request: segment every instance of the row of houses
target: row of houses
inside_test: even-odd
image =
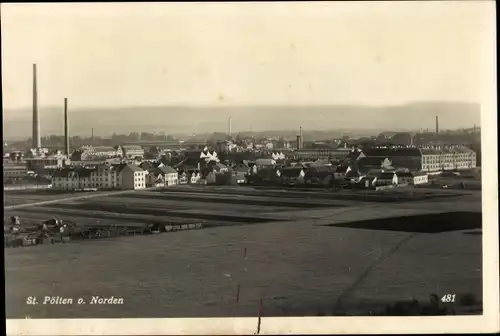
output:
[[[156,167],[146,170],[134,164],[126,163],[118,164],[100,164],[95,167],[84,167],[80,166],[74,167],[67,167],[57,170],[52,177],[52,188],[65,190],[95,188],[98,189],[143,189],[149,187],[157,187],[178,184],[178,173],[170,167]]]
[[[72,167],[65,167],[69,161],[61,153],[47,154],[36,157],[26,158],[29,170],[33,170],[32,165],[37,166],[37,160],[44,160],[43,167],[55,170],[54,178],[59,178],[53,186],[63,188],[72,188],[81,184],[85,187],[98,188],[138,188],[150,186],[170,185],[180,183],[218,183],[223,179],[236,180],[238,184],[246,182],[246,174],[255,175],[258,170],[267,168],[284,170],[286,168],[323,168],[334,169],[334,176],[338,177],[347,171],[355,177],[366,176],[370,173],[394,171],[431,174],[447,170],[471,169],[476,167],[476,152],[464,146],[429,147],[396,146],[398,147],[380,147],[364,149],[338,148],[334,149],[328,148],[306,149],[290,152],[268,152],[266,157],[250,161],[242,160],[235,163],[221,162],[216,151],[206,148],[179,153],[180,160],[171,166],[168,174],[172,174],[169,181],[165,176],[166,172],[159,172],[158,169],[168,169],[160,166],[142,167],[144,160],[121,157],[114,162],[103,163],[103,159],[95,160],[94,165],[90,166],[90,160],[82,160]],[[118,147],[107,152],[103,148],[87,146],[84,149],[93,155],[129,153],[133,158],[143,150],[140,146]],[[133,166],[139,167],[148,177],[138,181],[128,178],[129,174],[125,172],[125,180],[118,178],[122,170],[128,171]],[[25,170],[15,167],[8,170],[6,174],[25,174]],[[159,175],[158,181],[153,180],[155,175]],[[299,162],[292,167],[294,159]],[[307,163],[307,157],[314,160]],[[136,186],[133,182],[138,182]]]
[[[454,170],[463,170],[476,168],[476,152],[465,146],[452,145],[454,146],[430,146],[418,148],[414,146],[405,146],[379,147],[363,149],[337,148],[323,148],[301,149],[294,152],[296,158],[303,160],[311,159],[315,160],[322,159],[327,159],[333,162],[340,162],[348,158],[358,160],[363,158],[384,159],[390,160],[394,166],[408,169],[412,171],[423,171],[429,173],[436,173],[441,171]]]
[[[239,182],[243,182],[241,173],[231,175],[230,168],[219,162],[216,151],[205,150],[198,152],[193,152],[173,167],[165,165],[163,162],[155,160],[145,160],[132,162],[123,159],[119,162],[110,160],[93,162],[89,161],[73,166],[69,166],[56,170],[52,177],[52,184],[54,189],[83,189],[87,188],[108,189],[140,189],[152,187],[161,187],[182,184],[215,183],[223,183],[220,178],[239,177]]]
[[[263,168],[254,173],[248,175],[247,180],[249,184],[273,184],[296,185],[314,185],[327,187],[336,184],[366,184],[366,187],[372,187],[403,184],[408,185],[418,185],[428,183],[428,174],[424,172],[396,171],[394,170],[389,171],[381,170],[376,171],[372,170],[365,174],[361,174],[353,171],[348,167],[316,168],[288,167],[286,168]]]
[[[67,167],[56,170],[52,177],[52,186],[56,189],[83,189],[87,188],[108,189],[141,189],[151,187],[161,187],[182,184],[200,184],[271,183],[290,184],[329,185],[335,181],[348,180],[358,183],[362,181],[370,181],[369,186],[403,183],[413,185],[428,183],[428,173],[394,168],[387,158],[383,160],[364,157],[356,161],[346,160],[346,163],[336,166],[327,166],[299,164],[283,167],[267,167],[259,166],[254,162],[247,161],[236,164],[229,167],[212,160],[205,162],[202,169],[198,161],[198,167],[187,166],[183,163],[176,168],[166,166],[158,161],[144,161],[138,165],[125,162],[119,163],[103,163],[93,166],[81,166]]]

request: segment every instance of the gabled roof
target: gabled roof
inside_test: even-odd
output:
[[[197,169],[187,168],[189,169],[180,169],[178,172],[179,175],[186,174],[188,175],[200,173],[201,171]]]
[[[145,161],[143,162],[138,166],[145,170],[149,170],[156,167],[155,166],[155,165],[151,162]]]
[[[422,148],[421,151],[422,154],[425,155],[440,155],[442,151],[436,148]]]
[[[83,167],[76,167],[74,168],[67,168],[59,169],[54,172],[53,177],[68,178],[74,177],[78,177],[83,178],[90,177],[92,172],[96,169],[92,169]]]
[[[119,174],[120,173],[126,168],[127,168],[135,172],[140,172],[144,171],[143,169],[138,166],[134,164],[126,163],[122,163],[118,165],[116,165],[116,170]]]
[[[92,149],[98,152],[103,152],[110,151],[114,152],[118,151],[114,148],[110,146],[91,146],[90,149]]]
[[[386,158],[378,157],[362,157],[364,158],[360,158],[357,162],[359,166],[374,166],[381,167],[383,163]]]
[[[384,157],[407,156],[421,156],[422,154],[418,148],[406,147],[401,147],[392,148],[382,147],[380,148],[369,148],[364,151],[365,155],[369,157]]]
[[[177,174],[177,171],[171,167],[169,166],[163,166],[155,168],[157,169],[163,173],[166,174]]]

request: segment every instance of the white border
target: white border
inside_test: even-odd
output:
[[[265,335],[284,334],[401,334],[457,333],[485,333],[498,331],[498,313],[494,314],[494,310],[490,309],[488,313],[482,316],[409,317],[290,317],[262,318],[259,334]],[[90,324],[88,319],[55,319],[33,320],[7,320],[7,335],[161,335],[249,335],[256,334],[258,319],[254,318],[168,318],[146,319],[92,319]]]
[[[262,317],[260,334],[316,334],[347,333],[351,334],[370,333],[374,334],[459,333],[480,333],[500,331],[498,260],[498,224],[497,135],[496,68],[495,3],[491,1],[491,22],[484,24],[488,31],[484,34],[491,43],[491,52],[486,56],[482,71],[484,75],[484,96],[482,102],[481,130],[482,134],[482,158],[483,236],[483,304],[484,314],[480,316],[412,317],[324,317],[272,318]],[[257,330],[257,317],[250,318],[210,318],[120,319],[10,319],[6,321],[7,335],[176,335],[187,334],[198,335],[217,334],[222,335],[245,334],[255,334]]]

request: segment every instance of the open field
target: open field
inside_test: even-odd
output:
[[[50,202],[68,199],[77,197],[81,198],[94,197],[104,195],[127,192],[129,191],[117,191],[111,192],[107,191],[85,192],[61,191],[49,189],[28,189],[26,190],[4,190],[4,208],[20,206],[40,202]]]
[[[281,186],[257,186],[253,187],[247,186],[177,186],[168,188],[168,192],[175,193],[200,193],[204,194],[211,193],[237,195],[276,197],[297,198],[302,199],[310,197],[316,199],[324,198],[328,199],[344,201],[369,202],[393,202],[414,201],[435,199],[468,195],[472,193],[481,195],[474,190],[437,189],[428,185],[417,188],[409,187],[399,187],[383,191],[347,189],[349,190],[330,190],[323,188],[305,188]]]
[[[46,245],[6,250],[6,317],[154,317],[207,316],[256,316],[259,296],[263,297],[265,316],[336,314],[378,314],[388,304],[414,297],[427,302],[430,294],[474,295],[480,302],[467,306],[458,302],[449,306],[458,314],[480,313],[482,292],[481,233],[481,196],[479,192],[461,193],[454,191],[456,197],[444,197],[411,202],[385,203],[341,199],[338,194],[329,199],[326,192],[273,191],[227,188],[156,192],[139,191],[86,199],[66,199],[56,203],[6,210],[6,215],[18,215],[30,224],[53,216],[79,223],[142,223],[160,220],[185,221],[203,220],[209,229],[146,236],[124,237],[66,244]],[[44,296],[83,297],[88,301],[92,295],[123,297],[124,305],[26,305],[26,296],[37,296],[40,302]],[[238,285],[241,295],[236,303]]]

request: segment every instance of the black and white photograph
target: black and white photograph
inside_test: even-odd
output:
[[[495,6],[493,1],[334,1],[330,2],[17,3],[1,5],[5,310],[8,335],[206,334],[499,332],[497,129]]]

